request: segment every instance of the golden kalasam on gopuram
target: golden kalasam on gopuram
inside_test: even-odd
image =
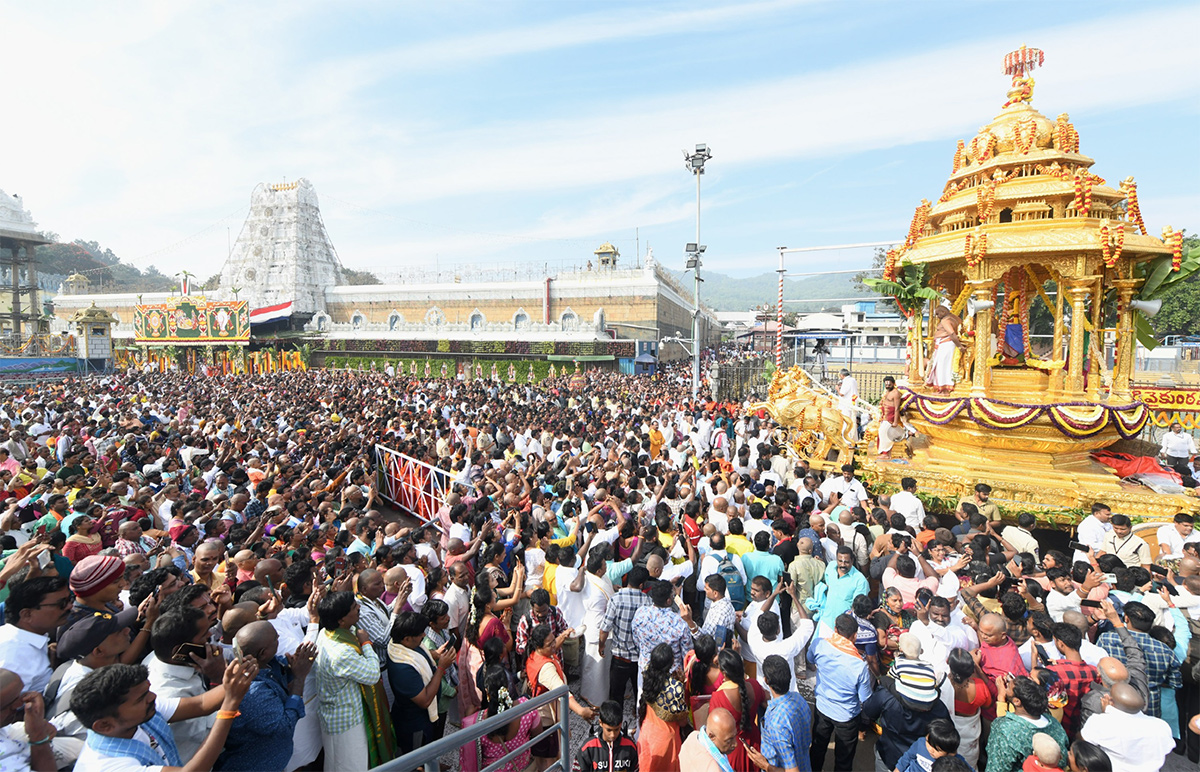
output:
[[[896,485],[902,477],[915,477],[922,491],[945,498],[969,495],[978,481],[993,486],[992,498],[1006,511],[1060,512],[1087,509],[1097,500],[1133,517],[1155,522],[1200,509],[1194,496],[1161,494],[1122,480],[1090,455],[1135,437],[1152,417],[1150,408],[1135,396],[1131,381],[1138,328],[1149,332],[1139,312],[1161,287],[1196,270],[1200,255],[1183,259],[1180,233],[1165,228],[1161,239],[1146,232],[1132,177],[1113,187],[1092,171],[1093,159],[1080,153],[1080,135],[1065,112],[1052,120],[1034,109],[1032,70],[1044,60],[1040,50],[1024,47],[1004,59],[1013,86],[999,114],[971,139],[957,142],[948,181],[936,201],[922,200],[903,243],[887,254],[882,278],[867,283],[894,300],[908,321],[906,372],[898,372],[902,414],[915,435],[898,441],[888,457],[878,456],[879,409],[856,442],[851,408],[796,368],[776,371],[764,408],[781,424],[789,451],[828,471],[854,458],[867,479]],[[1053,319],[1053,336],[1030,338],[1030,312],[1035,304]],[[1116,347],[1111,368],[1105,346]]]

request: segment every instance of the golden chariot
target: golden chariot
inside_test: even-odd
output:
[[[781,425],[792,452],[827,470],[856,458],[867,477],[895,485],[901,477],[914,477],[923,491],[945,497],[967,495],[979,481],[993,486],[992,498],[1009,511],[1080,511],[1101,500],[1117,511],[1148,521],[1168,520],[1178,512],[1200,510],[1194,496],[1161,494],[1121,480],[1090,454],[1140,434],[1150,411],[1130,393],[1137,328],[1155,308],[1152,296],[1161,286],[1196,269],[1197,256],[1182,257],[1182,233],[1165,228],[1161,239],[1148,234],[1138,204],[1136,184],[1129,177],[1114,187],[1091,171],[1094,161],[1080,152],[1080,136],[1065,113],[1051,121],[1031,106],[1034,81],[1028,74],[1044,60],[1040,50],[1022,47],[1005,58],[1006,70],[1014,79],[1001,113],[968,141],[958,141],[949,178],[937,202],[921,201],[903,243],[887,254],[883,278],[873,286],[894,297],[909,322],[907,377],[900,377],[903,413],[916,439],[898,443],[889,458],[877,456],[878,408],[859,442],[853,437],[852,410],[797,369],[776,371],[765,407]],[[961,320],[961,345],[954,356],[954,386],[938,390],[926,385],[926,372],[934,342],[930,330],[939,304]],[[1053,320],[1052,340],[1040,344],[1030,337],[1030,313],[1037,300]],[[1115,346],[1112,367],[1107,366],[1106,345]]]

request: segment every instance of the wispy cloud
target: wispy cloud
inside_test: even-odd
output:
[[[21,192],[43,225],[66,235],[99,239],[130,258],[145,256],[166,270],[185,264],[213,273],[226,255],[225,217],[246,202],[255,182],[307,175],[323,195],[397,217],[329,206],[325,216],[343,258],[349,265],[526,254],[537,240],[575,240],[686,221],[694,215],[678,150],[703,140],[716,154],[706,178],[705,208],[739,210],[758,191],[790,184],[770,172],[797,161],[812,162],[796,175],[796,187],[821,187],[826,169],[868,151],[968,136],[1000,108],[1006,84],[997,60],[1012,44],[1010,37],[980,35],[953,45],[912,44],[907,54],[876,59],[847,47],[845,64],[763,78],[752,69],[721,88],[685,87],[666,94],[635,90],[627,99],[608,95],[565,117],[531,120],[525,104],[471,121],[436,110],[396,110],[392,92],[378,85],[399,73],[446,73],[559,50],[580,49],[580,72],[604,65],[588,46],[768,25],[806,4],[800,0],[772,1],[667,11],[632,6],[404,44],[365,54],[345,55],[350,46],[310,35],[313,27],[329,20],[330,8],[317,3],[81,5],[52,19],[42,3],[6,6],[7,58],[23,65],[6,86],[9,102],[27,110],[6,123],[7,149],[0,187]],[[1192,47],[1164,44],[1164,30],[1200,27],[1200,8],[1184,6],[1022,31],[1022,37],[1048,50],[1047,71],[1039,80],[1034,104],[1077,116],[1152,104],[1193,100],[1200,91],[1200,70]],[[1113,65],[1097,71],[1097,51],[1120,52]],[[488,239],[489,230],[518,238]],[[179,244],[197,231],[207,236]]]

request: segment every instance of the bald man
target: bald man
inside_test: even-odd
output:
[[[1160,769],[1175,745],[1170,726],[1162,719],[1146,715],[1143,711],[1148,701],[1140,692],[1128,683],[1114,683],[1108,695],[1103,696],[1104,712],[1095,714],[1089,718],[1080,731],[1079,737],[1104,749],[1112,762],[1113,769],[1131,772],[1154,772]]]
[[[222,648],[229,655],[236,635],[242,627],[257,620],[258,606],[251,602],[243,602],[235,605],[221,616]]]
[[[987,678],[994,680],[997,676],[1006,674],[1021,675],[1029,675],[1021,658],[1016,644],[1008,634],[1006,621],[1003,616],[993,613],[984,613],[978,623],[980,667]]]
[[[728,765],[727,757],[736,747],[737,726],[731,713],[722,707],[711,711],[703,728],[699,731],[691,733],[681,746],[679,760],[681,769],[685,769],[689,772],[719,772]]]
[[[288,597],[288,589],[284,587],[283,574],[284,567],[281,561],[275,558],[264,558],[258,562],[254,570],[254,580],[274,591],[280,592],[282,601],[286,601]]]
[[[823,581],[826,568],[825,564],[813,555],[813,540],[806,536],[800,538],[797,542],[798,555],[787,569],[796,590],[796,595],[799,601],[803,602],[812,596],[816,586]]]
[[[1113,657],[1105,657],[1100,659],[1097,665],[1101,683],[1093,685],[1092,689],[1081,698],[1081,725],[1085,724],[1092,715],[1105,712],[1100,698],[1106,695],[1114,684],[1127,683],[1136,689],[1148,703],[1150,694],[1148,675],[1144,653],[1137,641],[1126,628],[1124,621],[1116,612],[1114,607],[1110,601],[1104,600],[1102,604],[1102,611],[1111,623],[1120,641],[1126,660],[1125,664]]]
[[[305,681],[314,664],[317,652],[315,643],[308,641],[301,644],[293,655],[285,658],[291,674],[284,668],[284,658],[278,655],[279,640],[277,632],[270,622],[258,620],[242,625],[235,637],[236,648],[245,656],[258,661],[259,670],[247,693],[253,708],[253,724],[232,727],[223,755],[225,765],[233,769],[272,769],[281,772],[293,757],[295,729],[298,723],[306,714],[304,696]]]

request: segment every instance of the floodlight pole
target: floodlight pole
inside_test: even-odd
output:
[[[706,144],[697,144],[694,153],[683,151],[687,168],[693,173],[696,183],[696,229],[695,252],[688,252],[694,263],[694,301],[692,333],[693,344],[692,381],[692,394],[693,402],[698,399],[700,379],[700,351],[702,346],[700,328],[701,309],[700,304],[700,277],[701,255],[704,250],[700,240],[701,194],[701,176],[704,172],[704,163],[711,158],[711,153]]]

